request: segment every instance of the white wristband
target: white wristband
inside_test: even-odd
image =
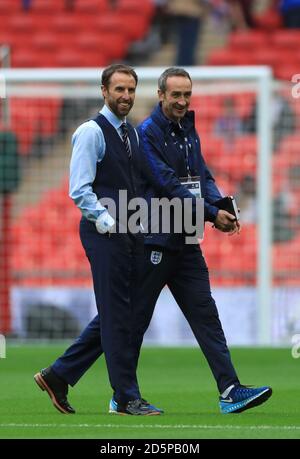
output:
[[[104,234],[111,231],[114,228],[115,224],[115,220],[109,215],[108,211],[104,211],[106,212],[101,213],[99,217],[97,219],[95,223],[97,231],[102,234]]]

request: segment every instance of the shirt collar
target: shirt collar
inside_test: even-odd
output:
[[[185,115],[180,121],[180,125],[166,117],[162,109],[162,105],[160,101],[154,109],[151,116],[160,127],[164,130],[168,129],[170,130],[177,129],[187,131],[194,127],[195,123],[194,116],[194,112],[189,110]]]
[[[108,106],[104,104],[104,105],[100,111],[100,112],[112,125],[117,131],[121,126],[123,122],[126,122],[126,118],[122,119],[118,118],[109,108]]]

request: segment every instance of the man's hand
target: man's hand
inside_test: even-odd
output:
[[[239,234],[241,229],[241,226],[239,222],[233,215],[228,212],[224,210],[219,210],[216,218],[214,224],[215,227],[220,230],[220,231],[229,233],[229,235],[232,235],[236,233]]]
[[[115,225],[115,221],[110,215],[107,210],[100,214],[95,223],[97,231],[102,234],[109,233],[111,232]]]

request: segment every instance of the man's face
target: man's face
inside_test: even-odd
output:
[[[192,86],[191,82],[188,77],[178,76],[172,76],[167,79],[166,90],[165,92],[158,90],[159,99],[162,103],[162,109],[165,116],[175,122],[181,121],[179,120],[184,117],[189,107],[192,93]]]
[[[136,87],[136,83],[134,77],[125,73],[120,72],[116,72],[111,76],[108,88],[101,86],[102,94],[105,100],[105,103],[117,117],[124,118],[128,114],[132,107],[134,103]]]

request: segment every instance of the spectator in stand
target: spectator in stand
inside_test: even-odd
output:
[[[172,19],[174,18],[168,12],[168,0],[152,0],[155,8],[155,13],[153,18],[152,25],[153,29],[157,31],[161,44],[165,44],[169,42],[174,31],[174,25]]]
[[[296,165],[291,165],[287,171],[286,183],[283,189],[274,197],[273,204],[273,242],[287,242],[292,240],[295,236],[299,228],[300,220],[300,164]]]
[[[286,192],[282,192],[273,198],[273,242],[286,242],[290,241],[294,238],[295,234],[292,223],[292,217],[289,211],[288,200],[289,198]]]
[[[289,198],[289,209],[293,219],[293,228],[299,228],[300,222],[300,164],[295,165],[291,165],[288,171]]]
[[[22,0],[22,7],[24,11],[29,11],[31,7],[32,1],[33,0]]]
[[[174,27],[171,15],[168,14],[167,6],[168,0],[152,0],[155,12],[152,18],[151,26],[149,32],[140,40],[134,42],[129,46],[127,58],[130,62],[138,64],[145,61],[145,60],[160,49],[162,44],[166,44],[172,40],[174,33],[173,32]],[[117,6],[118,0],[109,0],[111,7]]]
[[[228,4],[229,8],[229,13],[231,20],[232,30],[240,29],[244,29],[255,28],[255,21],[253,15],[253,8],[254,0],[226,0]]]
[[[300,28],[300,0],[281,0],[279,5],[284,25],[287,28]]]
[[[223,106],[223,112],[221,116],[217,119],[215,123],[214,130],[215,135],[219,137],[223,137],[226,143],[232,144],[237,136],[243,133],[243,124],[236,110],[235,102],[233,98],[229,97],[224,99]]]
[[[239,29],[244,29],[255,28],[256,26],[253,14],[253,8],[255,1],[253,0],[210,0],[209,2],[215,14],[222,16],[228,16],[231,24],[231,28],[234,30]]]
[[[168,9],[169,14],[175,16],[175,28],[177,37],[177,49],[176,66],[191,66],[196,64],[196,53],[198,41],[201,31],[203,20],[206,15],[207,10],[207,2],[204,0],[169,0]]]
[[[288,101],[287,98],[276,92],[273,97],[271,109],[270,111],[272,119],[273,135],[273,150],[276,151],[281,141],[286,135],[291,134],[295,131],[296,127],[296,115]],[[245,119],[244,126],[245,131],[249,133],[256,133],[257,117],[257,104],[255,103],[253,107],[252,111],[247,119]]]
[[[32,3],[32,0],[22,0],[22,6],[24,11],[29,11],[31,7]],[[65,0],[65,9],[68,10],[73,10],[75,6],[75,0]]]
[[[242,219],[244,224],[249,224],[257,222],[257,211],[256,188],[256,183],[255,178],[251,175],[245,175],[240,182],[239,187],[236,193],[237,201],[242,213]]]
[[[65,9],[69,11],[73,11],[75,7],[75,0],[65,0]]]

